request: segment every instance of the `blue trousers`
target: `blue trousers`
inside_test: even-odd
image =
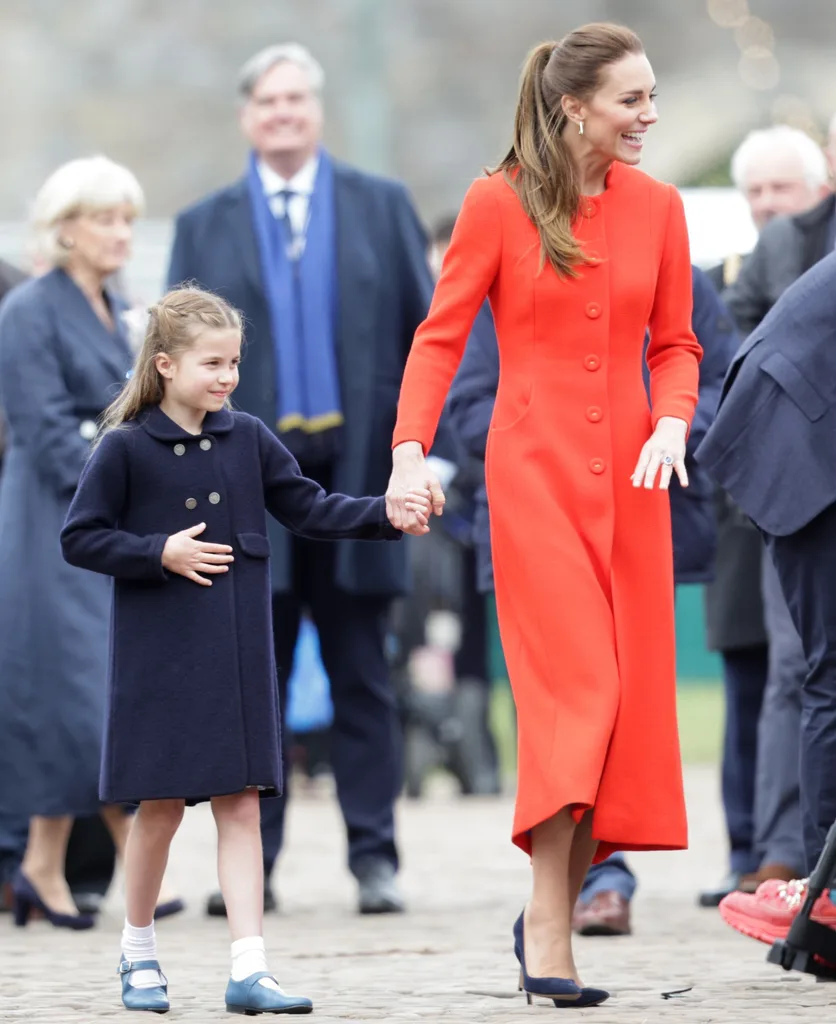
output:
[[[626,862],[624,854],[619,852],[612,855],[602,862],[591,867],[584,882],[579,899],[583,903],[588,903],[599,893],[606,891],[613,891],[617,892],[629,901],[633,898],[637,884],[637,880]]]
[[[754,810],[758,728],[768,673],[768,648],[765,644],[723,651],[723,678],[726,702],[726,715],[722,767],[722,794],[730,851],[730,867],[733,872],[747,873],[757,871],[759,864],[755,844]]]
[[[822,852],[829,828],[836,820],[836,505],[831,505],[803,528],[790,536],[781,537],[765,536],[792,618],[801,640],[809,669],[801,693],[800,789],[802,831],[807,872],[812,871]]]

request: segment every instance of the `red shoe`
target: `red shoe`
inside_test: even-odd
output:
[[[720,904],[719,910],[724,921],[743,934],[767,944],[786,939],[788,932],[804,901],[809,879],[787,882],[772,880],[762,883],[754,894],[734,892],[725,897]],[[816,902],[811,915],[813,921],[836,929],[836,908],[826,890]]]

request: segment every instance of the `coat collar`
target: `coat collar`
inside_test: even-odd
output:
[[[206,436],[216,436],[229,433],[234,425],[234,415],[229,409],[206,413],[201,434],[195,435],[188,432],[173,421],[157,406],[151,406],[141,413],[136,422],[151,436],[159,440],[169,442],[188,440],[197,440]]]

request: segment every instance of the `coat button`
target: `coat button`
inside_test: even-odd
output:
[[[590,461],[589,466],[590,469],[594,474],[599,475],[605,471],[606,465],[603,459],[595,458]]]
[[[597,204],[596,204],[590,200],[586,200],[585,207],[584,211],[587,217],[591,218],[595,216],[597,212]]]
[[[210,450],[212,446],[211,440],[207,438],[203,438],[199,443],[200,448],[204,451]]]
[[[585,357],[584,362],[584,366],[588,371],[593,372],[599,369],[601,364],[600,359],[597,355],[591,354]]]
[[[174,450],[175,455],[180,456],[184,455],[186,450],[185,445],[181,443],[179,443],[174,446],[173,452]]]
[[[187,509],[192,510],[197,507],[197,500],[191,497],[185,500],[185,505]]]
[[[591,406],[586,410],[586,415],[589,421],[595,423],[600,422],[603,416],[603,412],[601,408],[596,406]]]
[[[597,319],[602,314],[602,308],[600,304],[595,302],[592,302],[587,305],[586,310],[587,316],[592,319]]]
[[[221,499],[219,494],[217,492],[213,492],[209,494],[208,499],[211,504],[216,505],[220,502]]]
[[[97,431],[97,426],[95,421],[91,420],[85,420],[80,423],[79,429],[79,433],[82,438],[89,441],[95,438]]]

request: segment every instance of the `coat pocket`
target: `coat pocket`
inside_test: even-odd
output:
[[[236,536],[239,546],[243,553],[253,558],[266,559],[270,557],[270,545],[267,537],[257,533],[238,533]]]
[[[761,369],[773,379],[807,417],[810,421],[814,422],[823,416],[832,403],[822,395],[816,387],[802,372],[797,365],[780,352],[773,352],[761,365]]]

